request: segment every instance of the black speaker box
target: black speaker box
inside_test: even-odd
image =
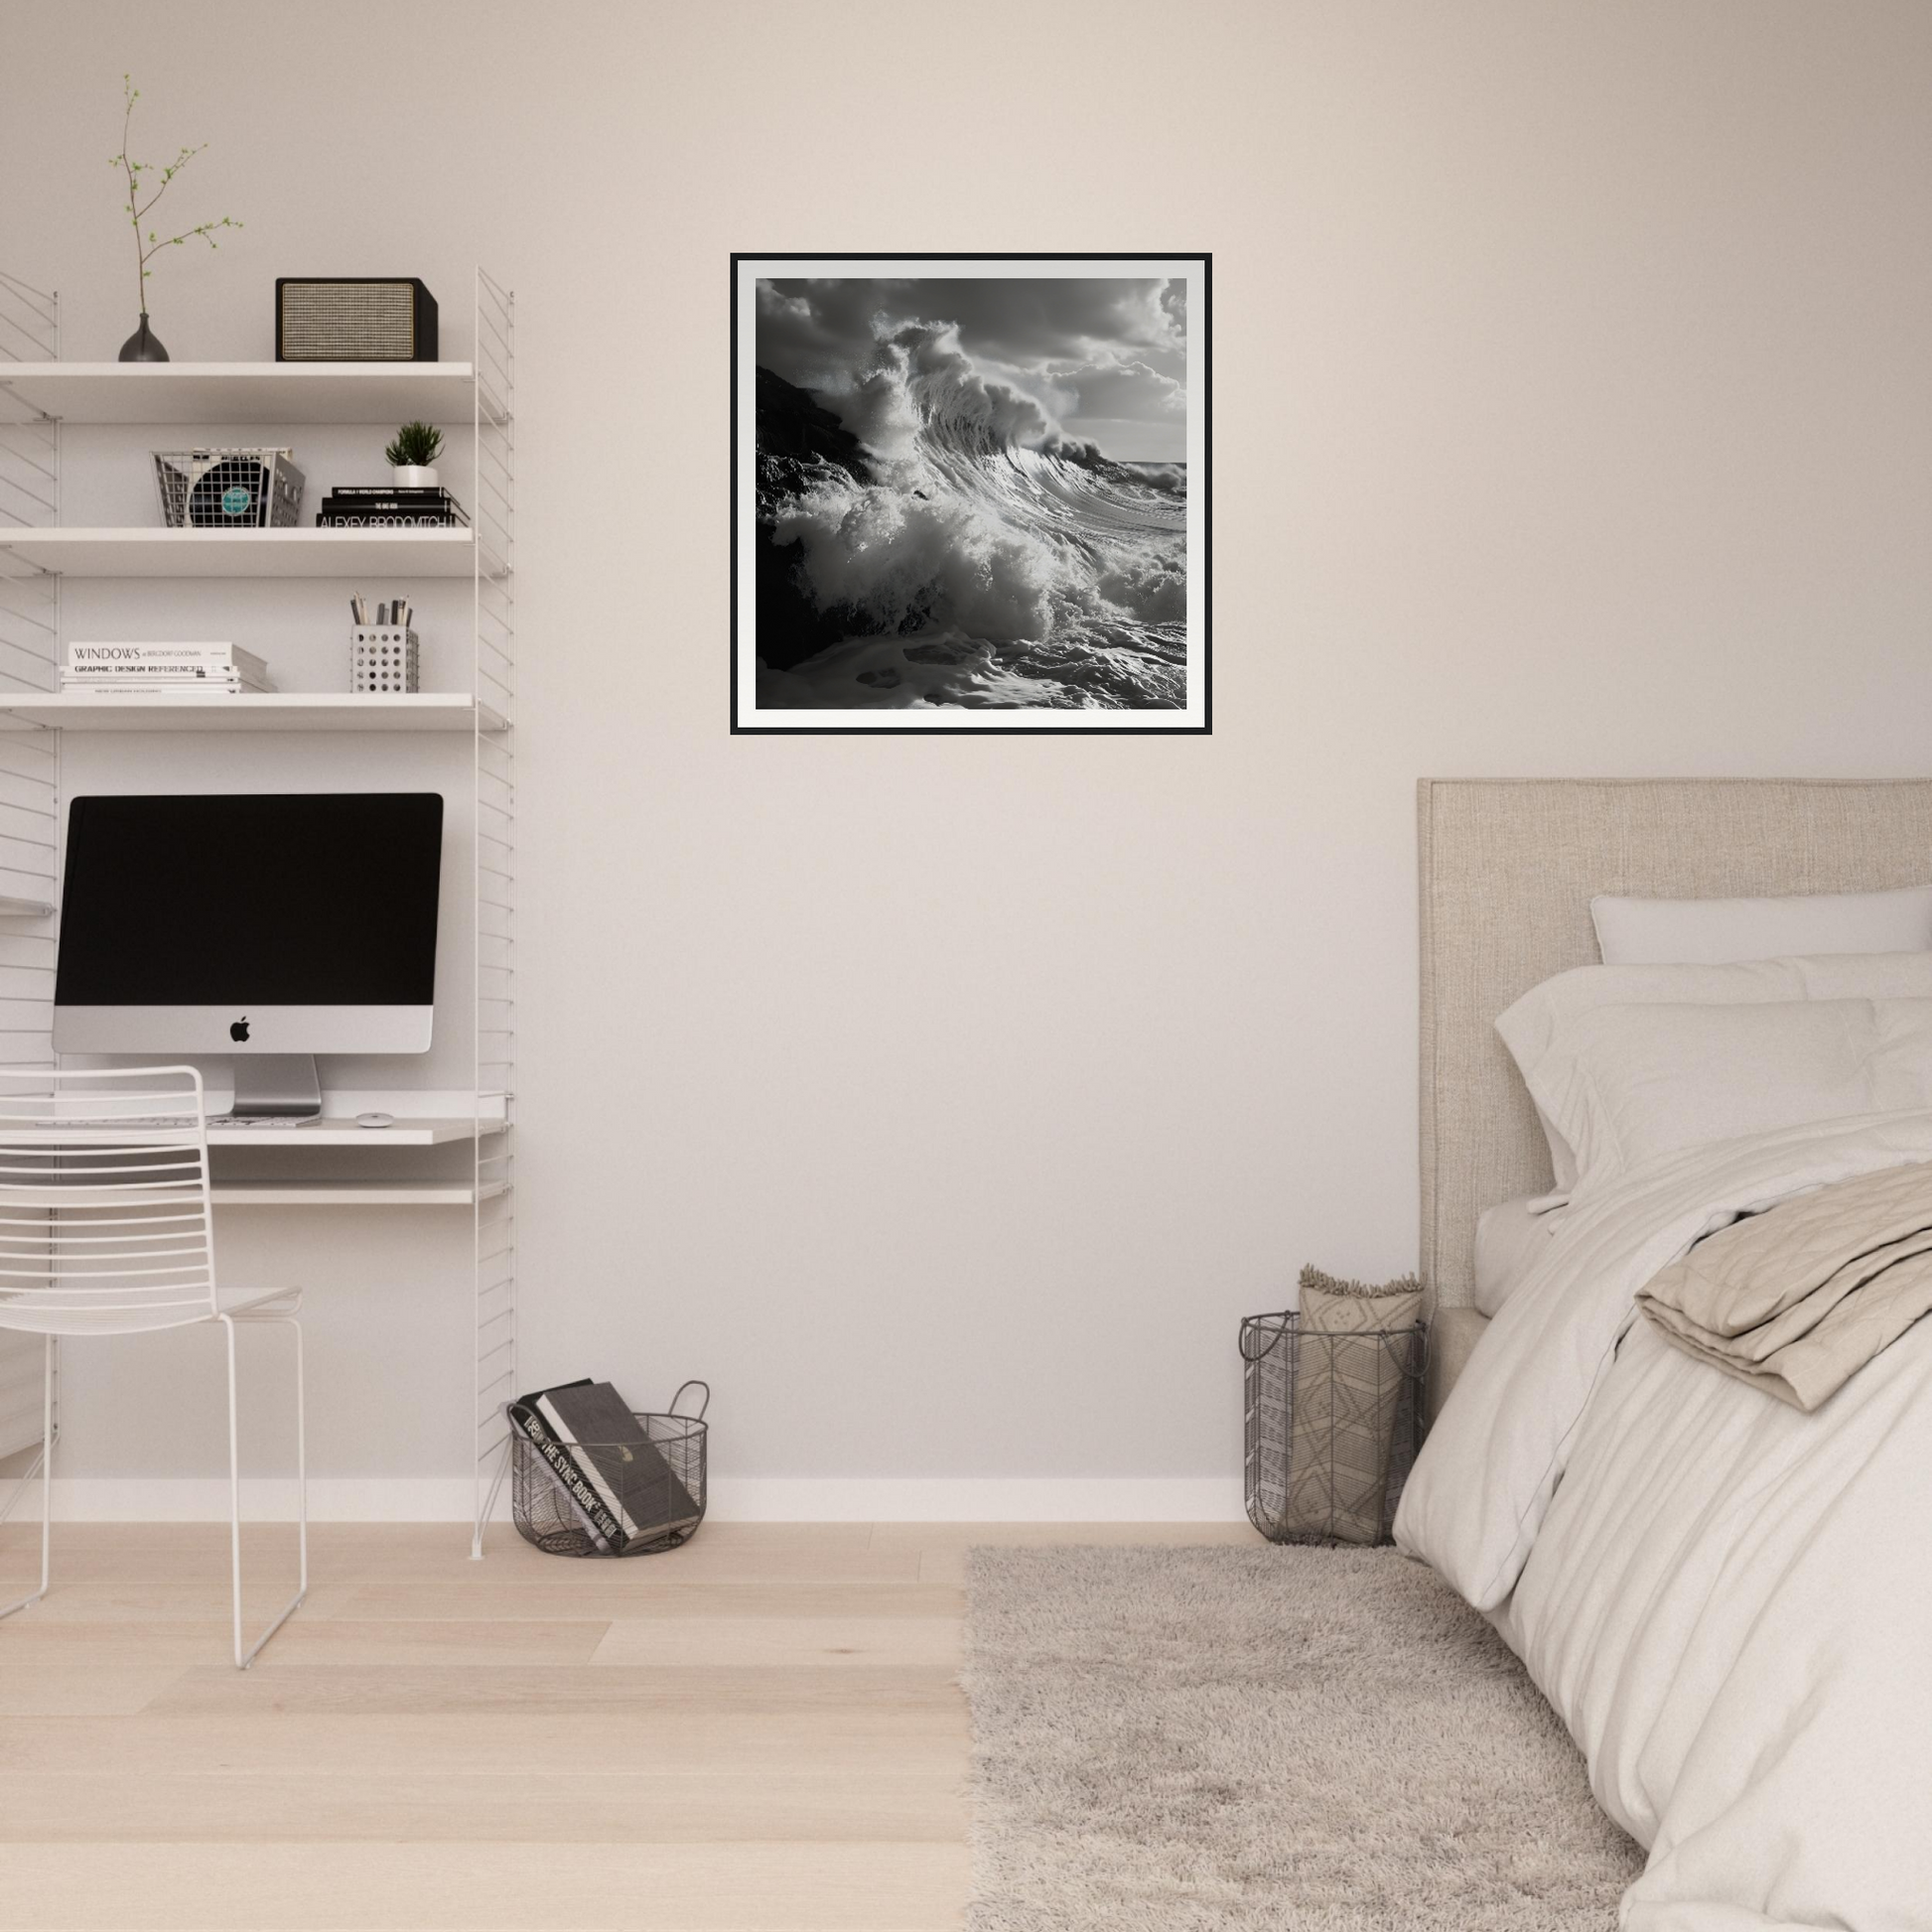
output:
[[[432,361],[438,359],[438,311],[436,301],[419,278],[304,278],[284,277],[276,281],[276,360],[281,361]]]

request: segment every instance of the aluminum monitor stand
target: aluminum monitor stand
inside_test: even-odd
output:
[[[322,1110],[321,1088],[314,1054],[263,1054],[233,1056],[234,1090],[231,1118],[238,1120],[300,1120],[320,1117]]]

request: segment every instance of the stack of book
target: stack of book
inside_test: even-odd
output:
[[[569,1507],[600,1554],[617,1554],[677,1538],[700,1520],[704,1511],[612,1384],[584,1379],[527,1394],[506,1405],[509,1422],[547,1463]]]
[[[456,498],[441,486],[402,487],[387,485],[337,486],[325,498],[316,520],[319,527],[389,528],[467,526],[469,518]]]
[[[252,652],[229,642],[73,642],[62,678],[62,691],[127,695],[133,693],[193,692],[200,694],[267,692],[273,689],[265,662]]]

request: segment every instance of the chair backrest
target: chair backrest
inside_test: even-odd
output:
[[[170,1327],[208,1318],[215,1307],[206,1097],[201,1074],[190,1066],[67,1070],[0,1068],[0,1327],[52,1334],[120,1333]]]

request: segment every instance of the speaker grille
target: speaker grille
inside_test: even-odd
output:
[[[414,359],[415,347],[415,290],[411,282],[354,283],[318,281],[283,287],[280,340],[281,355],[284,360],[322,360]]]

